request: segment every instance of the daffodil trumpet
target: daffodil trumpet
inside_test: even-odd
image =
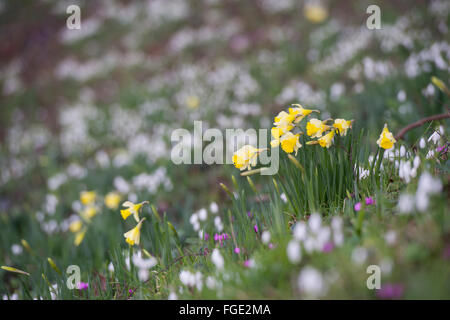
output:
[[[144,218],[140,220],[136,227],[125,233],[124,232],[124,236],[125,238],[127,243],[131,246],[135,245],[139,245],[140,241],[140,234],[143,221],[145,221],[146,218]]]

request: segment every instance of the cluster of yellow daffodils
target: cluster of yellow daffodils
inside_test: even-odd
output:
[[[389,132],[387,125],[386,123],[379,138],[377,141],[377,143],[380,148],[387,149],[391,149],[394,145],[396,142],[396,140],[391,132]]]
[[[120,211],[122,217],[125,221],[131,214],[138,223],[133,229],[123,234],[127,243],[131,245],[140,244],[140,232],[143,222],[146,218],[139,220],[139,212],[144,204],[148,204],[150,202],[146,201],[137,204],[127,201],[122,204],[122,206],[127,208]]]
[[[307,142],[307,145],[311,145],[318,144],[324,148],[328,148],[333,144],[334,137],[337,132],[340,136],[346,136],[348,131],[352,126],[352,121],[343,119],[335,119],[333,124],[328,125],[327,123],[333,121],[332,119],[328,119],[323,121],[316,119],[311,119],[307,124],[306,128],[307,130],[307,135],[312,138],[316,138],[318,139]]]
[[[318,110],[314,110],[304,109],[300,104],[294,104],[293,107],[288,109],[288,112],[282,111],[275,117],[274,122],[274,126],[271,130],[271,132],[273,139],[271,142],[271,147],[277,147],[280,145],[283,150],[287,153],[293,153],[297,154],[298,149],[302,147],[301,143],[299,141],[300,136],[302,132],[295,134],[291,132],[297,124],[307,116],[313,112],[319,112]]]
[[[94,191],[84,191],[80,193],[80,201],[83,205],[82,210],[78,213],[81,219],[77,219],[72,222],[69,226],[70,231],[75,234],[74,245],[79,246],[84,239],[87,229],[86,224],[90,223],[91,219],[98,213],[98,209],[95,203],[97,198],[97,193]]]
[[[95,191],[84,191],[80,193],[80,202],[82,203],[83,207],[79,213],[79,218],[71,222],[69,226],[70,231],[75,234],[74,242],[75,246],[79,246],[82,242],[85,236],[87,230],[87,226],[91,221],[99,212],[99,203],[95,201],[99,198]],[[121,200],[121,196],[118,192],[112,191],[107,194],[104,198],[104,202],[105,206],[111,209],[117,209]]]
[[[265,149],[259,149],[254,147],[250,145],[245,145],[234,153],[232,159],[234,166],[242,171],[246,169],[251,169],[251,167],[256,165],[257,161],[257,156]]]

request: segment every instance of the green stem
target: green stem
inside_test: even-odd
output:
[[[385,150],[386,149],[381,149],[381,152],[378,157],[375,173],[375,177],[378,178],[379,171],[380,169],[384,154]],[[378,182],[378,179],[377,180]]]

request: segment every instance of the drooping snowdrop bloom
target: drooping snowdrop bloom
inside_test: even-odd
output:
[[[296,240],[292,240],[288,243],[287,248],[287,254],[288,258],[291,263],[296,264],[300,262],[301,260],[301,248],[300,243]]]
[[[425,148],[426,144],[426,142],[424,138],[422,137],[419,142],[419,146],[421,149]]]
[[[207,219],[207,210],[203,208],[198,211],[198,216],[199,220],[204,221]]]
[[[312,267],[308,266],[303,268],[298,277],[297,284],[298,282],[298,287],[301,293],[304,294],[309,298],[314,298],[312,299],[318,298],[326,294],[327,290],[327,286],[323,276],[319,271]]]
[[[210,208],[211,213],[216,214],[219,210],[219,208],[216,202],[212,202],[210,205],[209,210]]]
[[[361,265],[364,264],[367,259],[368,255],[367,249],[366,249],[363,247],[355,247],[357,248],[353,249],[351,257],[352,261],[357,265]]]
[[[268,231],[263,231],[261,235],[261,239],[264,244],[268,244],[270,242],[271,236],[270,232]]]
[[[439,133],[436,131],[434,131],[432,135],[429,137],[428,142],[432,141],[435,144],[437,144],[439,141],[441,137]]]
[[[212,253],[211,258],[212,261],[218,270],[223,270],[224,266],[224,259],[220,253],[219,249],[215,248]]]

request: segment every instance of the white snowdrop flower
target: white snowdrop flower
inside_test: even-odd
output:
[[[318,298],[326,294],[327,289],[326,284],[322,275],[319,271],[314,268],[308,266],[303,268],[299,275],[297,282],[298,282],[298,287],[300,292],[304,294],[310,298]]]
[[[301,221],[299,223],[298,221],[294,227],[293,232],[293,234],[294,238],[300,241],[302,241],[306,238],[307,234],[307,227],[305,223]]]
[[[140,281],[144,282],[148,280],[149,278],[149,273],[148,269],[142,268],[143,269],[139,269],[138,273],[138,277]]]
[[[174,292],[170,292],[170,294],[168,296],[168,300],[178,300],[178,297],[176,293]]]
[[[113,264],[111,261],[108,266],[108,271],[112,273],[112,271],[113,273],[115,269]]]
[[[387,258],[385,258],[380,261],[379,265],[382,273],[386,275],[390,275],[392,271],[393,267],[393,263],[391,259]]]
[[[127,194],[129,193],[131,188],[129,183],[122,177],[120,176],[116,176],[118,177],[115,177],[113,182],[114,188],[118,191],[123,194]]]
[[[445,131],[443,126],[441,124],[438,128],[438,130],[441,136],[444,135]]]
[[[317,231],[316,236],[315,238],[316,242],[315,246],[316,250],[322,250],[324,246],[330,239],[331,232],[329,227],[327,226],[320,228],[318,232]]]
[[[13,244],[11,248],[12,253],[15,255],[20,255],[23,251],[23,247],[21,245],[17,244]]]
[[[6,296],[6,294],[2,296],[2,299],[5,300],[18,300],[18,295],[17,293],[13,293],[13,294],[9,296],[9,299],[7,294]]]
[[[193,225],[194,232],[195,231],[199,231],[200,229],[200,223],[199,222],[195,222]]]
[[[301,261],[301,247],[299,242],[295,240],[292,240],[288,243],[287,248],[287,254],[288,258],[291,263],[295,264]]]
[[[130,270],[130,258],[128,255],[125,259],[125,264],[128,271]]]
[[[223,230],[223,225],[220,217],[218,216],[216,216],[214,220],[214,224],[218,232],[224,231]]]
[[[203,208],[199,210],[198,215],[199,220],[204,221],[207,219],[207,210]]]
[[[197,271],[194,276],[196,287],[198,291],[201,291],[203,287],[203,280],[202,282],[203,274],[202,276],[201,272]]]
[[[435,153],[433,149],[430,149],[427,154],[426,156],[426,160],[427,159],[433,158]]]
[[[213,262],[217,269],[222,270],[224,267],[224,260],[221,254],[220,253],[219,249],[215,248],[212,253],[211,258],[212,262]]]
[[[417,193],[415,198],[415,202],[417,210],[423,212],[425,212],[427,209],[429,205],[429,198],[428,194],[422,193]]]
[[[436,131],[434,131],[432,135],[429,137],[428,142],[432,141],[435,144],[437,144],[439,141],[441,137],[439,133]]]
[[[214,214],[216,214],[219,210],[219,208],[216,202],[212,202],[210,205],[210,207],[209,207],[211,212]]]
[[[145,258],[143,256],[141,252],[142,251],[136,252],[138,253],[133,254],[132,258],[133,264],[142,269],[148,269],[152,268],[157,264],[157,260],[155,257]]]
[[[432,175],[427,172],[423,172],[419,179],[417,193],[434,194],[439,193],[442,189],[442,184],[439,178],[433,178]]]
[[[415,205],[414,207],[415,200],[414,196],[409,194],[404,194],[400,195],[397,206],[399,213],[404,214],[408,214],[414,211]]]
[[[195,285],[195,275],[189,271],[183,270],[182,270],[179,275],[180,280],[183,284],[187,286],[191,286],[191,287]]]
[[[317,243],[314,238],[315,237],[309,236],[307,236],[303,243],[303,246],[306,252],[309,253],[313,252],[316,248],[316,243]]]
[[[271,238],[271,235],[269,231],[263,231],[261,235],[261,239],[264,244],[268,244]]]
[[[56,283],[51,286],[53,288],[49,288],[50,293],[51,297],[51,300],[55,300],[57,299],[58,285]]]
[[[397,98],[399,102],[404,102],[406,99],[406,94],[404,90],[400,90],[397,95]]]
[[[195,213],[191,215],[189,221],[193,226],[195,224],[198,223],[198,215],[199,214]]]
[[[368,254],[367,250],[363,247],[356,247],[352,252],[351,258],[354,264],[355,263],[356,265],[360,265],[364,264],[367,259],[368,255]]]
[[[406,153],[406,148],[402,145],[400,148],[400,157],[404,157]]]
[[[310,228],[312,232],[316,232],[320,229],[322,221],[321,216],[317,213],[312,213],[308,221],[309,228]]]
[[[435,90],[434,86],[430,83],[427,87],[422,90],[423,95],[427,97],[430,97],[434,95],[435,94]]]
[[[426,142],[424,138],[422,137],[419,142],[419,146],[421,149],[425,148],[426,144]]]
[[[342,246],[344,242],[344,236],[342,232],[338,232],[334,231],[333,234],[333,242],[334,242],[336,246]]]
[[[47,180],[47,185],[50,190],[53,191],[57,190],[58,188],[68,180],[67,176],[63,173],[60,173],[53,176]]]
[[[419,156],[415,156],[414,160],[413,161],[413,166],[416,170],[419,166],[420,164],[421,163],[420,158]]]
[[[334,232],[339,231],[342,229],[343,222],[341,217],[338,216],[334,216],[331,221],[331,226]]]
[[[280,196],[281,200],[285,203],[287,203],[288,200],[286,194],[284,193],[283,192]]]
[[[206,278],[206,282],[205,282],[208,289],[213,290],[216,288],[217,284],[217,282],[215,278],[211,276],[209,276]]]
[[[390,246],[394,245],[395,244],[397,239],[397,235],[395,231],[393,230],[388,230],[384,236],[385,242]]]

